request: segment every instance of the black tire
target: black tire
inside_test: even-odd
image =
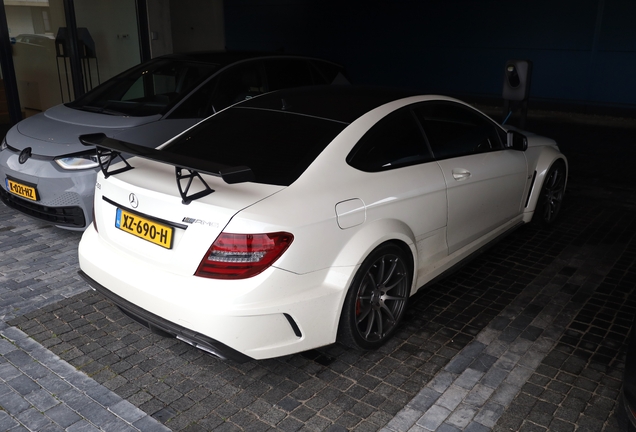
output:
[[[532,222],[539,225],[551,225],[557,218],[561,209],[564,195],[566,180],[566,169],[563,162],[557,160],[549,169],[545,177],[537,203]]]
[[[339,325],[338,340],[348,346],[365,350],[376,349],[385,343],[395,332],[404,315],[409,297],[412,277],[411,262],[401,248],[393,244],[384,244],[375,249],[364,261],[355,276],[344,303]]]

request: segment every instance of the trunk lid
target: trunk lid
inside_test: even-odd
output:
[[[214,192],[187,205],[183,204],[178,190],[173,166],[139,158],[129,160],[136,169],[110,176],[107,180],[100,174],[96,191],[95,214],[100,237],[114,248],[121,250],[124,254],[140,259],[177,274],[193,275],[209,247],[229,222],[239,211],[276,193],[285,187],[253,183],[227,184],[220,178],[207,175],[202,176]],[[172,243],[164,242],[162,236],[164,228],[172,233]],[[159,240],[155,243],[149,236]],[[195,179],[192,192],[197,185]],[[166,233],[167,241],[170,234]]]

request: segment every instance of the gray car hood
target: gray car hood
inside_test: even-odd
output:
[[[76,152],[80,152],[87,149],[77,140],[80,135],[100,132],[113,137],[128,129],[154,122],[160,119],[160,115],[140,117],[114,116],[104,114],[87,112],[69,108],[63,105],[58,105],[44,112],[28,118],[20,122],[7,133],[7,144],[16,149],[21,150],[27,147],[32,147],[32,153],[37,155],[53,157]]]

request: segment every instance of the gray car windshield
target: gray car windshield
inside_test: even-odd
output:
[[[258,183],[288,186],[298,178],[333,139],[348,125],[345,123],[287,112],[235,107],[213,116],[181,136],[162,150],[230,166],[247,166],[252,170]]]
[[[182,61],[171,59],[162,59],[148,62],[131,69],[107,81],[66,106],[76,109],[112,115],[139,116],[147,116],[165,113],[187,95],[199,84],[211,75],[219,66],[214,64],[210,64]]]

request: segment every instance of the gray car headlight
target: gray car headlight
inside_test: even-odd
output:
[[[79,170],[90,169],[95,168],[99,166],[97,155],[94,153],[85,153],[81,154],[69,155],[56,158],[55,161],[61,168],[68,170]]]

